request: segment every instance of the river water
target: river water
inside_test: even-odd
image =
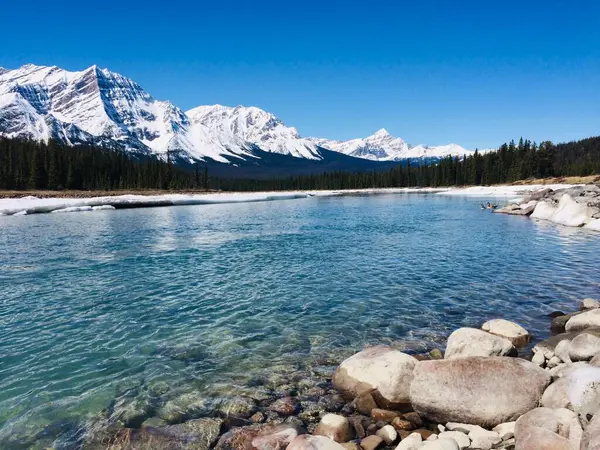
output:
[[[479,208],[480,199],[413,194],[321,197],[259,203],[187,206],[10,217],[0,217],[0,443],[0,448],[73,448],[86,423],[126,395],[133,396],[159,385],[168,393],[148,414],[152,416],[162,403],[183,393],[209,397],[227,396],[251,385],[256,378],[280,367],[330,369],[344,357],[368,344],[385,343],[414,354],[442,345],[448,333],[460,326],[479,326],[484,320],[496,317],[514,319],[540,339],[548,334],[548,312],[573,309],[581,298],[600,294],[600,234],[517,217],[492,214]]]

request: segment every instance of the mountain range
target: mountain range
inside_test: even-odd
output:
[[[301,168],[306,167],[348,170],[377,167],[389,167],[391,163],[409,159],[437,159],[447,156],[461,156],[473,153],[455,144],[432,147],[421,145],[412,146],[382,129],[369,137],[342,141],[320,138],[302,137],[296,128],[286,126],[280,119],[270,113],[255,107],[200,106],[185,112],[169,101],[156,100],[134,81],[117,73],[94,66],[78,72],[68,71],[61,68],[28,64],[14,70],[0,69],[0,135],[16,138],[26,138],[42,141],[53,139],[68,145],[89,144],[132,152],[141,156],[155,156],[165,159],[168,152],[179,162],[192,164],[198,161],[224,167],[263,167],[271,165]]]

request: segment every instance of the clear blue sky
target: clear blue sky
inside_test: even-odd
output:
[[[422,143],[433,145],[455,142],[470,148],[494,147],[513,137],[559,141],[600,134],[600,1],[379,1],[239,1],[223,0],[188,2],[172,0],[157,6],[148,1],[56,2],[32,0],[27,3],[3,1],[0,65],[11,69],[29,62],[80,70],[94,63],[133,78],[158,99],[170,100],[185,110],[201,104],[254,105],[272,112],[305,135],[344,139],[368,135],[383,127],[413,144]]]

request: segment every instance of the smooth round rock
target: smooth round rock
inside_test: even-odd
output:
[[[592,359],[596,354],[600,352],[600,337],[587,333],[581,333],[571,341],[568,348],[569,356],[572,361],[586,361]]]
[[[569,319],[566,324],[565,328],[567,332],[578,331],[589,328],[594,327],[600,327],[600,309],[593,309],[574,316]]]
[[[422,436],[418,433],[413,433],[408,436],[402,439],[400,443],[396,448],[396,450],[418,450],[421,446],[422,440]]]
[[[347,418],[343,416],[335,414],[325,414],[322,418],[313,433],[313,435],[319,435],[327,437],[337,442],[342,443],[350,441],[352,438],[351,428]]]
[[[589,310],[594,309],[600,308],[600,301],[590,298],[586,298],[580,303],[579,307],[581,311]]]
[[[516,441],[516,445],[515,450],[574,450],[569,440],[557,434],[540,427],[529,427],[524,429],[520,436]]]
[[[384,345],[380,345],[365,349],[342,362],[333,375],[333,383],[336,388],[355,397],[369,391],[373,391],[373,395],[379,406],[386,408],[401,408],[409,402],[409,388],[413,375],[413,370],[417,362],[415,358]]]
[[[522,416],[516,421],[515,428],[515,437],[518,444],[522,440],[530,428],[541,428],[546,430],[550,433],[554,433],[568,440],[574,448],[578,448],[581,437],[583,432],[577,414],[570,410],[563,408],[552,409],[543,407],[539,407],[532,410]]]
[[[392,426],[390,425],[386,425],[380,429],[376,432],[376,435],[383,439],[383,441],[387,444],[385,445],[390,445],[394,442],[395,442],[398,436],[396,429]]]
[[[511,341],[516,348],[522,348],[526,346],[530,340],[530,336],[526,329],[517,323],[502,319],[494,319],[486,322],[482,325],[482,330],[507,339]]]
[[[501,423],[513,421],[538,405],[544,391],[551,381],[551,377],[549,373],[532,363],[522,359],[503,357],[471,357],[446,360],[420,362],[415,369],[410,391],[410,399],[414,409],[419,415],[437,423],[457,422],[480,425],[484,427],[493,427]]]
[[[545,390],[541,400],[541,406],[548,408],[564,408],[571,409],[571,403],[568,396],[568,390],[570,383],[568,378],[561,378],[554,382]]]
[[[497,356],[516,355],[516,350],[512,343],[507,339],[486,332],[478,329],[470,328],[460,328],[452,333],[448,339],[444,359],[450,359],[477,356]]]

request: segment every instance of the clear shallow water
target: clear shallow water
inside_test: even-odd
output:
[[[429,195],[384,195],[306,199],[246,204],[194,206],[0,218],[0,442],[39,443],[39,448],[53,444],[65,449],[83,422],[99,413],[130,388],[141,389],[167,381],[172,393],[199,392],[208,395],[226,395],[244,388],[252,379],[273,367],[328,367],[366,344],[387,343],[409,351],[422,351],[441,344],[453,328],[477,325],[493,316],[514,319],[541,338],[548,333],[548,313],[556,309],[571,310],[582,297],[600,295],[600,234],[480,211],[480,200]]]

